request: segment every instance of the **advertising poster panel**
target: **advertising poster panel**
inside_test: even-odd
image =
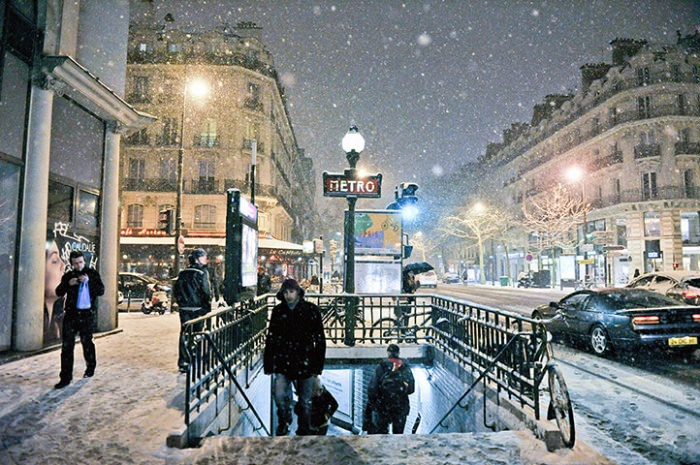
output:
[[[402,251],[401,239],[402,235],[402,224],[400,211],[355,211],[355,253],[358,255],[401,255]]]
[[[241,264],[241,273],[242,287],[251,287],[257,285],[257,269],[258,235],[256,230],[246,224],[242,224],[242,241]]]
[[[355,288],[357,293],[366,294],[400,294],[402,281],[401,278],[402,267],[400,261],[363,261],[357,260],[355,267]]]

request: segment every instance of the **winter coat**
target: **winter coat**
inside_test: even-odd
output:
[[[392,370],[395,365],[400,372],[404,381],[407,385],[406,393],[402,397],[399,412],[390,412],[405,415],[409,413],[410,408],[408,396],[415,391],[415,382],[409,364],[402,359],[398,358],[390,358],[381,362],[377,366],[373,377],[368,387],[368,399],[369,409],[377,411],[379,413],[387,413],[381,403],[379,393],[379,384],[385,373]]]
[[[284,300],[273,308],[269,322],[264,355],[264,374],[281,373],[292,379],[299,379],[321,374],[324,365],[326,346],[323,324],[319,307],[307,301],[302,297],[292,311]]]
[[[80,272],[72,270],[65,273],[55,291],[57,296],[61,296],[66,295],[64,306],[64,314],[67,316],[72,315],[79,311],[77,307],[78,294],[80,286],[80,282],[76,285],[69,285],[69,281],[73,278],[77,278],[81,275],[85,274],[88,278],[88,287],[90,295],[91,306],[90,310],[95,316],[98,308],[97,297],[103,295],[105,291],[104,285],[98,272],[91,268],[86,267]]]
[[[211,295],[209,275],[205,267],[197,266],[191,266],[181,271],[173,287],[173,295],[179,306],[180,310],[191,311],[204,310],[207,314],[211,309]]]

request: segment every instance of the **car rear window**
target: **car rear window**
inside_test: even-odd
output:
[[[637,290],[632,292],[614,292],[606,293],[605,296],[615,309],[642,308],[646,308],[672,306],[677,306],[681,303],[657,293],[641,290]]]
[[[700,287],[700,278],[692,278],[694,279],[689,279],[685,281],[689,286],[696,287]]]

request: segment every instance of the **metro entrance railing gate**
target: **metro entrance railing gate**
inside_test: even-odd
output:
[[[536,419],[540,419],[539,385],[535,382],[543,368],[528,357],[540,350],[523,350],[520,344],[506,344],[517,334],[541,324],[524,316],[448,297],[433,294],[387,295],[312,294],[304,297],[321,308],[328,343],[340,345],[384,345],[394,342],[410,344],[428,343],[441,350],[464,368],[484,377],[484,381],[520,405],[532,408]],[[278,302],[273,295],[267,295],[214,312],[186,323],[185,336],[191,359],[186,379],[185,406],[185,423],[189,428],[191,417],[232,383],[231,375],[243,378],[247,387],[263,368],[260,358],[264,349],[267,320],[272,307]],[[244,408],[253,408],[249,402]],[[539,340],[537,345],[548,342]],[[262,423],[257,428],[265,429]],[[486,367],[492,368],[484,373]]]

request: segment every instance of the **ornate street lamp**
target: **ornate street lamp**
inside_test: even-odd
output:
[[[355,290],[355,207],[357,196],[347,196],[348,208],[348,214],[345,220],[345,261],[344,284],[344,292],[348,294],[354,294]],[[356,165],[365,146],[365,141],[357,127],[353,125],[343,138],[341,144],[343,149],[346,153],[346,158],[351,168],[345,170],[345,176],[349,179],[357,179],[357,174]],[[354,346],[355,313],[357,306],[357,298],[351,297],[346,300],[345,345]]]
[[[198,99],[202,99],[209,94],[209,85],[205,80],[197,78],[190,81],[187,80],[187,73],[185,69],[185,82],[183,91],[181,121],[180,122],[180,136],[177,166],[176,194],[175,229],[175,236],[174,241],[175,251],[174,272],[177,277],[181,268],[181,255],[178,249],[178,242],[182,233],[182,206],[183,184],[184,135],[186,108],[187,98],[192,97]]]
[[[355,292],[355,279],[354,275],[355,247],[354,239],[355,221],[355,205],[357,198],[356,196],[348,196],[347,199],[349,212],[345,222],[345,255],[344,292],[351,294]],[[359,132],[357,126],[353,125],[345,135],[342,140],[341,146],[346,153],[346,158],[351,168],[345,171],[346,176],[350,179],[357,179],[357,174],[356,165],[365,146],[365,141],[363,137]]]
[[[581,186],[581,193],[582,203],[585,203],[586,196],[585,193],[585,185],[584,178],[586,173],[584,169],[576,165],[569,167],[565,173],[566,180],[570,183],[575,183],[580,182]],[[583,221],[583,231],[584,245],[588,244],[587,219],[587,215],[586,208],[584,208]],[[588,266],[587,262],[584,266],[584,275],[582,281],[585,286],[588,273]],[[588,259],[588,251],[584,247],[583,257],[584,255],[584,261]],[[578,272],[578,267],[576,267],[576,271]]]

